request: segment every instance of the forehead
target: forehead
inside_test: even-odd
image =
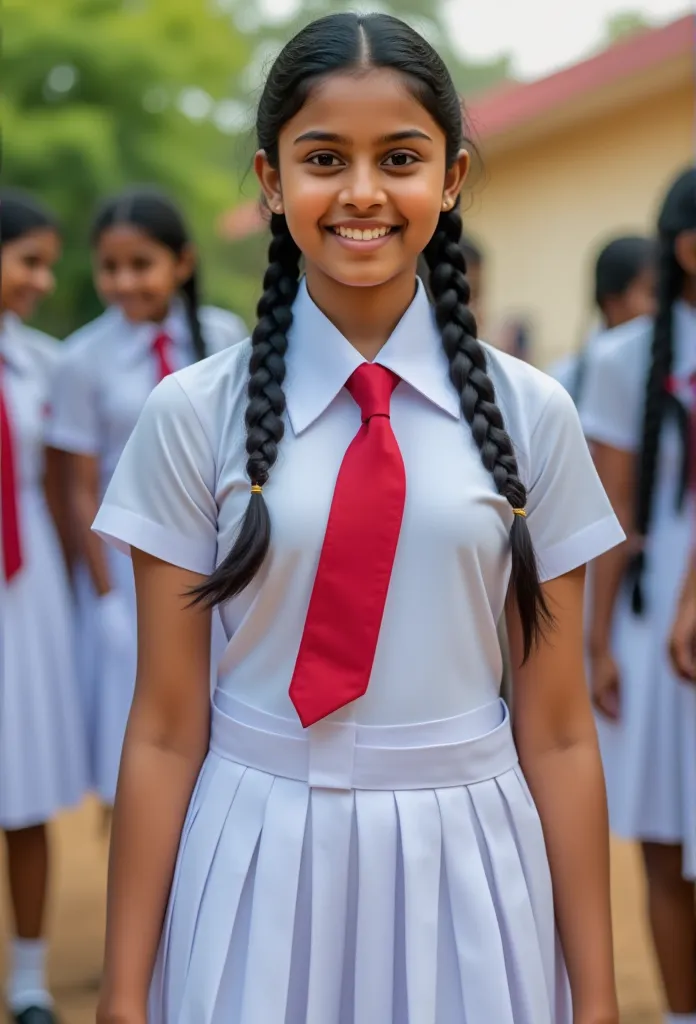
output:
[[[371,69],[366,71],[346,71],[328,75],[313,86],[303,107],[282,129],[280,138],[291,141],[307,131],[320,130],[341,136],[355,143],[376,142],[384,136],[414,127],[430,136],[436,142],[445,143],[444,132],[411,91],[406,77],[391,69]]]
[[[145,250],[159,250],[164,249],[168,251],[167,247],[153,238],[146,232],[135,225],[127,224],[117,224],[102,231],[98,240],[98,248],[100,252],[120,253],[141,252]]]
[[[51,227],[42,227],[29,232],[3,245],[3,251],[15,252],[25,254],[29,253],[42,254],[47,254],[49,258],[56,252],[60,245],[60,238],[57,231]]]

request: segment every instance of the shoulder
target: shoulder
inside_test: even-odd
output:
[[[251,340],[247,339],[186,367],[169,376],[153,392],[150,401],[158,403],[166,414],[170,408],[172,415],[194,414],[201,424],[211,443],[215,446],[230,422],[244,427],[244,412],[247,400],[248,369],[251,350]]]
[[[549,411],[557,410],[560,415],[576,415],[572,400],[561,383],[550,375],[513,356],[482,343],[486,353],[489,374],[493,382],[497,400],[506,423],[506,428],[516,444],[525,446],[525,441],[529,439],[541,420]]]
[[[109,309],[93,320],[68,335],[60,347],[61,351],[60,360],[62,369],[79,373],[83,376],[88,376],[92,371],[96,373],[103,364],[104,352],[104,345],[118,329],[120,321],[118,311]]]
[[[647,362],[651,350],[653,321],[646,317],[639,317],[620,326],[605,331],[595,338],[590,353],[591,361],[594,365],[609,368],[615,366],[624,370],[628,369],[625,361],[629,360],[635,367],[636,361],[642,366]]]
[[[42,372],[51,373],[57,362],[61,348],[60,343],[57,339],[41,331],[17,321],[15,328],[17,334],[21,336],[21,345],[23,352],[30,361],[33,366]]]
[[[578,367],[578,354],[571,354],[556,360],[546,368],[545,372],[554,379],[561,383],[566,390],[571,390],[576,372]]]
[[[245,323],[239,316],[228,310],[213,306],[202,306],[199,311],[199,316],[202,330],[211,354],[216,353],[247,338],[249,333]]]

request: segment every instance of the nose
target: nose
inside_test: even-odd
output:
[[[128,269],[124,268],[116,271],[112,277],[111,288],[118,295],[123,296],[127,296],[133,293],[136,289],[136,276]]]
[[[42,267],[36,270],[34,277],[34,285],[37,291],[43,296],[49,295],[55,289],[55,276],[52,270],[47,267]]]
[[[355,162],[341,192],[339,199],[344,206],[349,206],[361,211],[366,211],[384,206],[387,201],[386,194],[382,186],[380,172],[370,160]]]

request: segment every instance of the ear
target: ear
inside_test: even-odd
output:
[[[470,155],[466,149],[460,151],[455,162],[446,172],[443,199],[443,209],[450,209],[454,206],[463,186],[470,169],[471,163]]]
[[[176,273],[178,285],[181,285],[190,279],[196,269],[197,263],[197,253],[195,247],[191,244],[186,244],[179,255]]]
[[[676,238],[675,243],[675,258],[684,272],[689,276],[696,277],[696,230],[689,230],[680,233]]]
[[[282,198],[282,193],[279,170],[271,166],[264,150],[259,150],[256,154],[254,160],[254,169],[260,184],[268,206],[274,214],[283,214],[284,210]]]

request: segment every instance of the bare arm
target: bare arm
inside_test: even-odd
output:
[[[138,608],[138,668],[135,694],[125,739],[114,816],[109,875],[105,969],[98,1019],[101,1024],[146,1024],[146,1002],[182,828],[189,800],[208,746],[209,730],[210,611],[187,608],[186,592],[203,578],[134,550],[133,556]]]
[[[684,680],[692,683],[696,681],[696,550],[691,556],[687,573],[680,597],[669,643],[670,656],[674,671]]]
[[[609,845],[605,790],[594,722],[583,670],[583,569],[546,584],[543,589],[556,620],[555,628],[542,640],[525,665],[521,666],[522,638],[517,610],[511,603],[507,615],[514,683],[515,733],[521,764],[538,809],[544,833],[553,882],[556,914],[571,984],[575,1024],[619,1024],[614,981],[610,904]]]
[[[86,561],[96,592],[101,596],[110,592],[111,586],[105,544],[91,529],[100,504],[100,465],[97,456],[72,454],[67,457],[69,461],[69,477],[71,484],[71,507],[74,513],[77,541],[79,549]]]
[[[635,471],[636,458],[634,454],[599,444],[593,444],[592,449],[595,466],[612,505],[614,511],[629,539],[598,558],[593,564],[592,570],[591,615],[589,638],[590,652],[602,654],[609,649],[614,608],[626,569],[630,551],[630,540],[634,527]]]
[[[44,490],[48,507],[54,522],[67,568],[71,572],[75,557],[75,535],[71,525],[69,471],[70,456],[66,453],[52,448],[47,448],[45,454]]]

